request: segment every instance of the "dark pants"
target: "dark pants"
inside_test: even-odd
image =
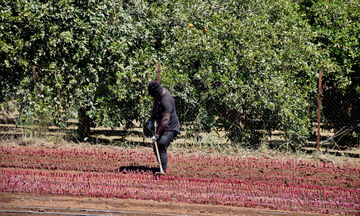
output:
[[[164,131],[162,135],[159,138],[158,143],[157,141],[158,146],[161,163],[161,164],[164,171],[165,173],[167,169],[168,158],[167,153],[167,149],[172,141],[173,141],[177,134],[177,132],[173,131]],[[157,157],[155,146],[154,144],[153,149],[156,156]]]

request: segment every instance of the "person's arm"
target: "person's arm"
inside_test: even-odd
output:
[[[170,119],[170,115],[172,108],[170,101],[166,98],[165,97],[163,101],[162,99],[161,105],[163,109],[161,114],[162,118],[158,127],[156,134],[160,136],[164,131],[167,126]]]
[[[168,124],[168,123],[170,119],[170,113],[162,113],[162,118],[159,126],[157,132],[156,130],[156,134],[160,136],[163,132]]]

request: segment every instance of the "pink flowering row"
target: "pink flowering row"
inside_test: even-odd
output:
[[[360,168],[353,167],[350,165],[335,165],[332,163],[318,162],[312,162],[300,160],[285,160],[262,158],[264,157],[256,158],[247,157],[245,158],[234,156],[211,156],[203,154],[201,155],[189,155],[173,154],[169,159],[175,158],[176,162],[183,163],[187,163],[190,161],[196,161],[201,166],[210,166],[221,167],[224,165],[234,167],[234,169],[241,168],[261,168],[268,169],[270,168],[274,170],[279,169],[285,169],[291,171],[301,171],[312,172],[312,171],[328,173],[349,174],[360,175]],[[122,162],[136,159],[136,161],[148,161],[153,159],[153,152],[141,152],[123,149],[121,151],[92,149],[90,150],[72,148],[74,149],[50,149],[40,148],[9,147],[1,146],[0,151],[0,157],[6,157],[7,155],[8,160],[21,160],[24,158],[17,158],[17,156],[22,156],[38,158],[53,158],[53,159],[66,161],[66,159],[85,159],[91,162],[88,163],[95,164],[92,160],[105,162],[108,161],[120,161]]]
[[[206,204],[225,205],[258,208],[266,208],[282,210],[307,211],[318,213],[322,213],[326,212],[331,213],[344,214],[348,211],[353,210],[360,210],[360,189],[344,189],[328,187],[309,188],[305,186],[272,185],[265,182],[255,182],[250,180],[228,179],[222,180],[218,179],[182,178],[174,176],[160,177],[154,177],[154,175],[135,172],[125,174],[121,173],[62,172],[56,171],[22,170],[2,169],[0,176],[0,192],[5,193],[29,193],[45,195],[50,194],[70,196],[82,196],[130,199],[156,200],[176,202]]]
[[[52,149],[11,147],[1,147],[0,152],[0,167],[9,167],[27,169],[38,169],[61,170],[89,171],[100,172],[110,172],[115,170],[120,166],[129,166],[135,160],[138,162],[147,163],[152,160],[155,165],[156,162],[153,155],[148,153],[134,152],[127,150],[122,151],[120,154],[115,151],[84,150],[72,149]],[[75,159],[76,163],[73,163]]]
[[[323,213],[340,214],[356,213],[360,211],[360,169],[349,165],[335,165],[330,163],[295,160],[282,160],[276,159],[194,154],[169,154],[169,162],[172,176],[158,178],[153,176],[151,172],[132,171],[132,172],[120,171],[118,167],[144,166],[155,167],[157,163],[152,151],[146,152],[141,152],[133,150],[109,150],[93,149],[85,150],[76,148],[62,149],[51,149],[28,147],[18,147],[0,146],[0,165],[1,169],[0,188],[0,193],[26,193],[83,196],[113,197],[128,199],[146,199],[179,202],[239,206]]]
[[[263,158],[212,156],[202,154],[198,155],[194,154],[187,155],[177,154],[172,154],[168,157],[171,170],[181,176],[188,176],[188,170],[196,177],[219,178],[242,178],[250,175],[252,180],[257,181],[265,180],[272,183],[281,182],[288,182],[288,184],[306,184],[315,186],[320,185],[327,181],[326,184],[335,186],[340,185],[356,188],[360,186],[360,182],[358,176],[360,176],[360,169],[349,165],[335,165],[332,163],[301,161],[302,160],[282,160]],[[2,146],[0,150],[0,166],[11,168],[59,170],[69,170],[91,172],[117,172],[119,167],[125,167],[133,165],[152,166],[156,166],[156,161],[152,152],[143,152],[128,150],[115,151],[94,149],[87,150],[77,149],[52,149],[21,147],[6,147]],[[184,169],[184,167],[189,167],[189,169]]]

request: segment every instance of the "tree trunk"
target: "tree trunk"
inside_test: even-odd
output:
[[[89,139],[90,137],[90,129],[92,122],[92,120],[87,114],[88,109],[86,108],[80,108],[78,112],[79,123],[78,124],[78,136],[80,140],[81,141],[85,141]]]

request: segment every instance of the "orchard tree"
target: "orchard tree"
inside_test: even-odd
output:
[[[130,0],[74,1],[70,0],[52,1],[6,1],[0,3],[0,46],[0,67],[1,101],[15,98],[21,106],[20,122],[30,124],[40,121],[47,125],[53,124],[65,127],[68,118],[79,118],[78,132],[80,140],[90,136],[90,127],[94,125],[132,127],[134,122],[146,123],[152,102],[146,91],[147,82],[156,78],[156,63],[161,60],[162,85],[170,89],[175,98],[178,112],[182,125],[190,125],[194,132],[209,131],[215,128],[223,128],[233,143],[251,146],[257,146],[265,135],[275,130],[284,131],[286,146],[296,149],[307,141],[311,132],[311,120],[315,115],[316,107],[314,101],[317,89],[318,70],[323,68],[329,91],[342,95],[359,94],[359,2],[339,0],[324,2],[282,0],[278,1],[223,0],[181,1],[140,1]],[[341,99],[341,109],[350,113],[349,119],[358,114],[359,100]],[[328,121],[336,122],[328,116],[329,104],[325,101],[324,112]]]
[[[339,143],[344,146],[353,146],[360,143],[355,139],[359,137],[360,131],[360,34],[360,1],[354,1],[337,0],[333,1],[315,1],[302,0],[300,3],[302,15],[311,26],[316,35],[312,42],[319,44],[321,50],[323,50],[323,54],[326,59],[324,74],[323,82],[324,91],[323,104],[324,122],[326,127],[333,128],[337,131],[347,129],[348,133],[335,139]]]
[[[299,8],[295,2],[289,1],[260,2],[232,1],[228,2],[218,1],[211,4],[204,2],[189,7],[185,5],[177,9],[173,15],[176,19],[187,17],[184,21],[188,25],[176,26],[172,29],[174,40],[174,44],[166,48],[168,70],[166,75],[181,99],[188,102],[191,106],[199,111],[195,119],[206,129],[217,124],[223,125],[230,139],[235,142],[253,146],[257,146],[262,136],[261,130],[266,130],[270,133],[274,130],[284,131],[288,145],[295,148],[306,142],[310,134],[311,125],[310,118],[314,115],[311,102],[311,98],[315,97],[316,89],[317,72],[321,63],[321,54],[312,40],[314,36],[310,26],[302,18],[298,12]]]
[[[144,113],[140,108],[144,103],[144,91],[143,84],[149,79],[149,75],[155,68],[157,58],[151,44],[157,42],[140,20],[147,17],[147,4],[138,5],[121,1],[52,1],[48,2],[30,1],[6,1],[2,3],[1,26],[1,68],[6,72],[1,81],[5,88],[8,96],[15,96],[22,106],[21,119],[24,123],[33,123],[35,118],[50,124],[65,126],[65,122],[71,117],[79,117],[79,136],[81,140],[89,135],[90,127],[93,122],[103,125],[114,126],[124,125],[129,127],[132,120],[144,118]]]

